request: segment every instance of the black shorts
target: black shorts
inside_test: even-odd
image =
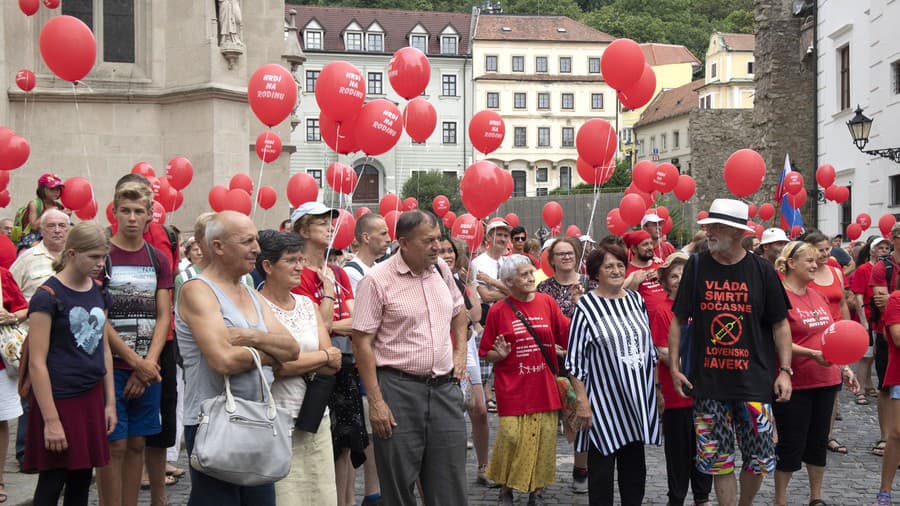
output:
[[[794,472],[801,469],[801,463],[822,467],[826,465],[828,438],[834,401],[840,385],[807,389],[793,390],[790,401],[785,403],[773,403],[773,411],[779,437],[776,446],[776,470],[786,472]]]
[[[876,374],[878,382],[877,387],[881,392],[887,393],[890,389],[883,387],[887,367],[889,351],[888,350],[888,344],[885,338],[884,334],[875,334],[874,355],[874,361]]]
[[[177,408],[177,371],[175,355],[175,341],[167,341],[159,357],[160,373],[162,378],[161,385],[160,410],[161,433],[146,437],[146,447],[165,449],[175,445],[177,424],[176,412]]]

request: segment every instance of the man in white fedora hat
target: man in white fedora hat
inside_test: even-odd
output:
[[[708,234],[709,252],[700,254],[686,265],[673,308],[675,316],[670,329],[669,344],[672,377],[676,391],[690,394],[694,399],[694,414],[697,443],[696,466],[702,472],[713,476],[719,505],[732,506],[738,504],[738,487],[735,475],[735,438],[739,441],[742,457],[740,505],[752,505],[764,477],[776,467],[771,402],[787,402],[791,395],[791,338],[787,315],[790,304],[773,266],[756,255],[748,253],[740,244],[744,231],[753,231],[747,226],[748,207],[745,203],[730,199],[715,199],[711,205],[708,217],[699,221]],[[681,327],[692,319],[693,332],[686,349],[686,363],[680,360]]]
[[[782,250],[789,240],[784,230],[777,228],[769,228],[764,231],[760,240],[759,249],[760,256],[770,263],[774,265],[775,260],[780,255]]]

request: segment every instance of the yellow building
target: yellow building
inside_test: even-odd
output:
[[[640,44],[646,61],[653,69],[656,76],[656,89],[649,105],[662,90],[677,88],[691,82],[695,71],[699,70],[701,63],[685,46],[679,45],[651,43]],[[633,133],[633,127],[640,118],[647,106],[636,109],[623,108],[619,117],[619,130],[621,156],[632,161],[637,159],[637,146]]]
[[[715,109],[752,109],[755,90],[753,81],[755,69],[754,54],[755,36],[751,34],[739,34],[715,32],[711,35],[706,57],[705,85],[698,89],[700,108]]]

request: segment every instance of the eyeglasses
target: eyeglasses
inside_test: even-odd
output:
[[[555,251],[554,256],[562,258],[569,257],[574,257],[576,253],[572,252],[556,252]]]
[[[511,239],[515,242],[524,242],[528,239],[526,237],[522,236],[516,236],[518,237],[514,237]]]

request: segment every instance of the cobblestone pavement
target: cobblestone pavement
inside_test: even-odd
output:
[[[860,406],[855,404],[851,395],[843,392],[840,396],[840,409],[844,419],[836,423],[834,436],[849,448],[848,456],[829,453],[824,490],[824,500],[833,505],[856,505],[871,504],[878,486],[881,459],[868,453],[872,445],[878,439],[875,404]],[[572,449],[561,436],[557,452],[557,483],[546,490],[545,497],[549,505],[587,505],[587,495],[573,495],[571,488]],[[666,484],[663,448],[647,447],[648,478],[644,503],[650,505],[666,505]],[[16,472],[14,462],[10,455],[7,460],[5,479],[10,496],[9,504],[28,504],[36,479],[35,475],[26,475]],[[474,484],[476,469],[474,450],[468,451],[469,504],[473,506],[493,505],[497,503],[498,489],[489,489]],[[790,485],[789,505],[808,504],[806,471],[799,471]],[[168,489],[170,505],[186,505],[190,487],[189,479],[185,478]],[[772,476],[766,478],[756,504],[772,504],[774,481]],[[141,491],[140,505],[150,505],[149,491]],[[496,429],[496,415],[490,415],[492,438]],[[524,505],[528,495],[517,494],[517,504]],[[95,486],[92,490],[91,504],[98,504]],[[358,499],[362,496],[361,478],[357,483]],[[186,458],[182,457],[178,467],[187,468]]]

